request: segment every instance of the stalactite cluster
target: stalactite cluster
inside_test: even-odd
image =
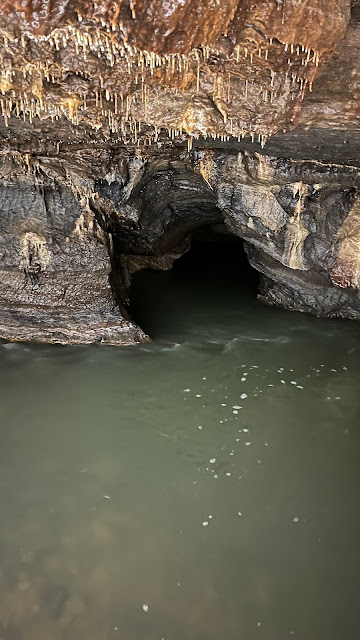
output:
[[[278,131],[293,126],[306,91],[311,91],[320,61],[329,54],[343,33],[349,17],[349,1],[333,0],[324,4],[319,0],[303,3],[293,0],[264,0],[254,3],[247,0],[228,0],[220,5],[212,0],[191,0],[169,3],[159,0],[128,2],[82,2],[70,0],[54,3],[42,2],[0,3],[1,112],[6,124],[12,116],[31,122],[36,118],[52,120],[67,119],[76,126],[81,123],[90,130],[101,131],[104,138],[130,145],[143,146],[158,142],[160,131],[168,132],[167,142],[187,139],[190,151],[193,138],[203,137],[223,141],[247,137],[264,145],[267,138]]]

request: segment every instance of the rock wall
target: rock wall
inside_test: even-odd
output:
[[[140,158],[126,152],[109,155],[99,175],[89,166],[80,172],[79,158],[62,159],[62,167],[68,167],[63,176],[57,164],[39,156],[33,168],[26,165],[26,158],[16,156],[9,169],[9,154],[3,164],[0,185],[1,307],[0,334],[9,339],[29,339],[69,343],[96,341],[125,344],[147,339],[131,322],[126,311],[128,289],[133,271],[142,268],[168,269],[188,249],[194,230],[224,221],[230,231],[243,239],[250,262],[262,275],[260,298],[267,303],[320,315],[360,318],[360,227],[359,208],[360,174],[356,166],[329,164],[317,161],[289,160],[246,151],[207,149],[188,152],[171,150],[159,157]]]
[[[85,197],[76,199],[72,190],[61,184],[39,176],[25,174],[18,168],[11,171],[0,183],[0,218],[1,222],[0,243],[1,266],[0,275],[0,337],[13,340],[62,343],[67,344],[100,342],[110,344],[130,344],[147,338],[117,307],[109,279],[112,269],[107,240],[89,207]]]
[[[359,227],[358,223],[360,174],[356,168],[330,164],[279,159],[260,155],[240,154],[220,161],[220,169],[217,187],[219,207],[223,210],[226,222],[232,232],[244,238],[250,262],[263,275],[261,287],[261,299],[265,302],[293,310],[306,311],[318,315],[360,318],[359,276],[360,260]]]

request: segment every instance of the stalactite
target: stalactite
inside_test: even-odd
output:
[[[209,80],[208,71],[212,58],[216,58],[216,69],[214,73],[213,101],[223,120],[223,124],[217,120],[215,135],[226,141],[232,135],[238,136],[238,125],[234,113],[232,82],[232,73],[238,73],[244,85],[244,99],[250,107],[254,100],[262,101],[271,107],[281,94],[281,87],[285,74],[277,74],[273,67],[273,61],[279,58],[282,65],[282,55],[289,69],[289,73],[298,86],[291,89],[291,98],[303,99],[306,89],[312,90],[312,77],[310,71],[319,65],[319,53],[302,43],[290,42],[281,43],[278,39],[264,37],[260,44],[252,40],[237,43],[233,52],[227,55],[215,46],[204,44],[186,54],[180,53],[159,54],[152,51],[138,49],[129,43],[126,35],[126,28],[118,20],[109,24],[98,19],[96,27],[90,24],[83,15],[78,14],[78,24],[55,28],[48,36],[32,36],[22,34],[18,44],[25,53],[33,41],[51,49],[48,60],[31,63],[25,61],[16,73],[3,67],[0,79],[1,94],[7,98],[1,105],[1,113],[7,125],[11,116],[22,117],[30,122],[47,114],[55,120],[65,116],[75,125],[83,122],[96,128],[103,127],[104,134],[119,132],[120,140],[128,140],[128,134],[137,145],[141,134],[141,125],[136,123],[141,102],[141,119],[148,127],[149,105],[158,87],[172,95],[179,95],[183,91],[192,92],[191,99],[197,94],[203,95],[206,84]],[[60,70],[58,53],[68,48],[80,59],[94,61],[94,56],[111,67],[127,72],[130,77],[120,96],[116,87],[109,89],[109,78],[101,73],[95,80],[89,92],[83,91],[77,97],[53,99],[53,104],[44,99],[40,90],[31,89],[30,85],[38,78],[42,81],[50,82],[58,87],[66,83],[66,75]],[[23,98],[19,93],[9,94],[17,84],[19,74],[23,75],[25,91]],[[4,36],[0,36],[0,45],[11,57],[13,44]],[[183,135],[182,129],[171,125],[169,134],[172,142]],[[215,125],[205,123],[200,127],[203,137],[212,135],[211,128]],[[131,17],[136,21],[136,0],[130,0]],[[157,130],[153,136],[143,138],[151,144],[151,139],[157,142],[160,136]],[[86,70],[73,69],[76,77],[86,77]],[[257,135],[261,144],[267,137],[257,132],[249,134],[252,138]],[[191,79],[192,90],[182,89],[189,81],[188,72]],[[188,144],[193,145],[192,128],[188,133]],[[231,63],[231,71],[227,71],[226,64]]]

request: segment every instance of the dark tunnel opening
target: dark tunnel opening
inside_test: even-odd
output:
[[[129,292],[130,305],[129,312],[133,320],[153,339],[168,339],[173,340],[184,339],[189,333],[209,331],[209,336],[214,330],[214,325],[221,329],[232,323],[236,326],[241,316],[254,306],[259,304],[256,298],[259,281],[259,274],[249,263],[242,240],[229,232],[223,224],[216,224],[198,230],[193,233],[189,251],[174,262],[172,270],[162,271],[143,269],[134,274]]]

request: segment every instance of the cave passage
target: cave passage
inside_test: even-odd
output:
[[[195,332],[216,333],[216,329],[242,322],[241,318],[259,305],[256,298],[259,277],[257,272],[251,267],[244,249],[242,240],[227,232],[225,226],[219,224],[199,230],[193,234],[190,250],[174,263],[173,269],[169,271],[159,271],[144,269],[135,273],[130,291],[130,315],[141,328],[153,339],[167,339],[180,340]]]

